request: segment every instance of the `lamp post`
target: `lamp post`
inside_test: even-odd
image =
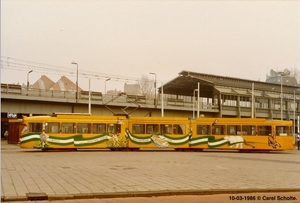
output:
[[[252,94],[251,92],[252,96],[251,111],[251,118],[254,118],[254,114],[255,110],[254,111],[255,107],[255,103],[254,90],[254,83],[252,83]]]
[[[149,72],[151,73],[148,74],[151,74],[155,76],[154,89],[155,93],[155,97],[154,102],[155,108],[157,108],[156,95],[156,73]]]
[[[296,94],[295,93],[300,90],[300,88],[296,88],[295,90],[294,88],[294,94],[293,92],[294,96],[293,94],[294,99],[293,97],[294,101],[293,102],[294,104],[293,115],[294,113],[293,118],[293,134],[295,137],[295,132],[296,134],[295,129],[296,125],[295,121],[296,117],[296,112],[295,114],[296,110],[296,97],[295,99]]]
[[[281,87],[281,107],[280,105],[281,113],[281,120],[283,120],[283,111],[282,102],[283,98],[282,91],[282,78],[283,74],[280,75]]]
[[[27,74],[27,92],[29,88],[29,75],[32,71],[33,73],[33,70],[30,70]]]
[[[78,64],[75,62],[71,62],[71,64],[73,64],[77,66],[76,79],[76,103],[78,99]]]
[[[111,80],[111,78],[107,78],[105,81],[105,87],[104,94],[106,94],[106,82],[110,80]]]
[[[164,117],[164,85],[162,82],[161,95],[161,117]]]
[[[195,92],[198,92],[198,89],[194,89],[193,94],[193,119],[195,119]]]
[[[200,82],[198,82],[198,88],[197,103],[197,118],[199,118],[200,114],[200,92],[201,94],[200,89]]]
[[[293,97],[294,101],[293,100],[294,105],[293,112],[293,131],[292,132],[294,137],[295,135],[295,107],[296,109],[295,100],[295,91],[294,89],[294,93]]]

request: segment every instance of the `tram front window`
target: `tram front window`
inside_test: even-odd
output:
[[[29,123],[29,132],[42,132],[43,128],[43,123]]]
[[[289,127],[287,126],[276,126],[276,135],[281,136],[287,136],[289,133]]]

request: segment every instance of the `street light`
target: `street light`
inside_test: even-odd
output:
[[[193,98],[193,119],[195,119],[195,92],[198,92],[198,89],[194,89]]]
[[[281,105],[280,103],[281,107],[280,105],[281,113],[281,120],[283,120],[283,90],[282,77],[286,75],[284,72],[279,72],[280,76],[281,90]]]
[[[111,80],[111,78],[107,78],[105,81],[105,87],[104,94],[106,94],[106,82],[110,80]]]
[[[296,101],[295,96],[296,96],[295,92],[300,90],[300,88],[296,88],[295,90],[294,88],[294,96],[293,94],[294,99],[293,97],[294,101],[292,102],[294,102],[293,115],[294,113],[293,120],[293,133],[294,137],[296,132],[295,131],[296,124],[295,126],[295,122],[296,114],[295,116],[296,108]]]
[[[75,64],[77,67],[76,80],[76,103],[78,99],[78,64],[72,61],[71,64]]]
[[[251,118],[254,118],[255,113],[254,115],[255,109],[254,111],[255,107],[255,103],[254,90],[254,83],[252,83],[252,94],[251,92],[252,96],[251,109]]]
[[[282,78],[283,74],[282,72],[280,76],[281,84],[281,108],[280,106],[281,112],[281,120],[283,120],[283,111],[282,102],[283,98],[282,91]]]
[[[200,114],[200,93],[201,95],[200,88],[200,82],[198,82],[198,88],[197,103],[197,118],[199,118]]]
[[[151,73],[148,74],[151,74],[155,76],[154,88],[155,92],[155,97],[154,102],[155,108],[157,108],[156,95],[156,73],[149,72]]]
[[[29,88],[29,75],[32,71],[33,73],[33,70],[30,70],[27,74],[27,92]]]
[[[294,102],[293,100],[294,105],[293,112],[293,131],[292,132],[294,137],[295,135],[295,107],[296,109],[295,100],[295,89],[294,91],[293,98]]]

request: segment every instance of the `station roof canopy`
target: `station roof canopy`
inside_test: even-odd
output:
[[[200,95],[204,97],[210,97],[214,94],[217,94],[222,88],[219,87],[227,87],[248,89],[252,90],[252,84],[256,85],[255,86],[255,90],[263,91],[267,91],[280,92],[280,84],[269,83],[258,81],[248,80],[236,78],[199,73],[187,71],[180,71],[179,76],[168,82],[163,85],[163,89],[164,94],[168,94],[188,96],[194,96],[194,91],[198,89],[198,82],[200,86]],[[285,92],[289,92],[292,93],[296,87],[292,86],[284,85],[285,87]],[[158,87],[160,93],[162,92],[162,87]],[[234,92],[238,92],[235,89]]]
[[[167,83],[163,85],[163,90],[165,94],[181,95],[188,96],[193,96],[194,94],[194,90],[198,90],[198,82],[200,85],[200,94],[203,95],[211,95],[211,92],[215,91],[214,90],[214,85],[212,82],[193,75],[187,74],[189,73],[184,71],[180,73],[179,72],[179,76]],[[161,86],[158,91],[161,92]]]

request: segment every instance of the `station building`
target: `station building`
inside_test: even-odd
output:
[[[181,71],[178,76],[158,89],[160,93],[166,94],[166,102],[170,101],[178,103],[192,102],[195,111],[200,104],[200,115],[207,117],[248,117],[248,118],[252,117],[272,119],[293,120],[299,115],[299,96],[297,80],[294,77],[278,75],[274,76],[276,83],[264,82],[221,76],[200,73],[187,71]],[[198,100],[198,91],[199,93],[199,103]]]

